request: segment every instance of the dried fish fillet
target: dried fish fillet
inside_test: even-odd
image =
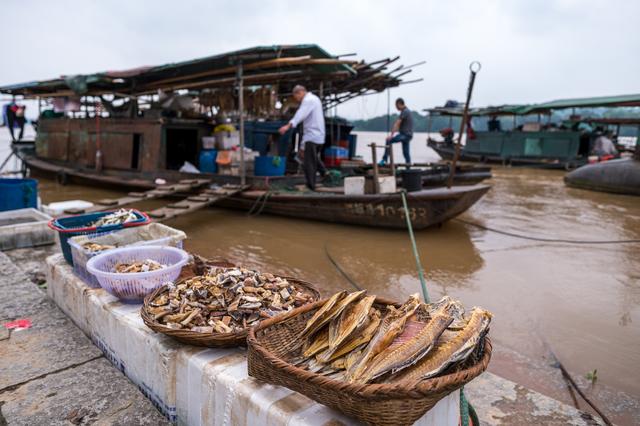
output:
[[[308,334],[311,334],[316,331],[321,327],[320,323],[327,317],[331,310],[339,300],[341,300],[347,294],[346,290],[333,294],[314,315],[308,320],[306,325],[302,332],[301,331],[301,336],[304,336]]]
[[[368,321],[361,330],[356,330],[353,337],[334,349],[327,349],[318,355],[317,359],[322,362],[329,362],[332,360],[346,355],[369,342],[376,331],[380,323],[380,313],[377,309],[372,308],[369,314]],[[345,365],[351,365],[355,360],[354,358],[351,362]]]
[[[408,318],[412,316],[420,304],[417,294],[414,294],[398,309],[391,307],[383,319],[378,330],[358,359],[347,371],[347,379],[352,382],[363,373],[369,362],[377,355],[390,345],[393,341],[402,331]]]
[[[413,336],[408,339],[392,345],[373,359],[362,375],[354,377],[353,379],[363,383],[367,383],[389,372],[393,374],[409,366],[414,364],[427,354],[435,345],[438,338],[453,321],[453,317],[447,312],[447,306],[444,306],[434,313],[428,323],[422,323],[422,327]]]
[[[478,308],[474,308],[471,313],[468,324],[450,340],[441,344],[437,344],[433,350],[415,365],[410,367],[394,376],[390,380],[394,382],[407,381],[413,381],[417,382],[424,379],[436,376],[452,364],[460,362],[466,359],[473,351],[480,340],[486,333],[491,320],[492,315],[487,311]]]
[[[375,296],[366,296],[358,301],[345,307],[341,314],[330,323],[329,328],[329,348],[335,350],[347,339],[351,337],[353,333],[365,323],[369,316],[369,312],[375,300]]]

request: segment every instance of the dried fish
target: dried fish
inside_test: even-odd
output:
[[[113,272],[122,273],[132,273],[147,272],[166,268],[167,266],[151,259],[147,259],[143,261],[139,261],[128,263],[117,263],[114,267]]]
[[[421,324],[420,328],[416,330],[412,330],[406,337],[403,336],[409,327],[406,326],[402,334],[397,337],[398,343],[394,341],[386,350],[375,357],[360,376],[353,377],[353,381],[358,381],[363,383],[367,383],[389,372],[393,374],[409,366],[414,364],[427,354],[434,346],[438,338],[453,321],[453,317],[446,311],[449,305],[445,305],[432,314],[432,317],[428,323],[420,323],[414,322],[414,324]]]
[[[85,242],[82,247],[86,250],[90,252],[95,253],[97,252],[112,249],[117,247],[115,246],[103,244],[99,244],[94,242]]]
[[[353,381],[362,374],[370,361],[378,354],[388,347],[393,341],[402,331],[408,318],[412,316],[420,304],[417,294],[413,294],[398,310],[391,306],[384,317],[378,330],[358,359],[347,372],[347,377],[349,381]]]
[[[420,303],[417,294],[411,296],[401,307],[387,306],[383,318],[378,307],[373,306],[375,296],[365,296],[364,291],[348,294],[342,292],[336,293],[325,302],[306,323],[302,337],[285,344],[291,356],[289,362],[298,367],[332,379],[361,384],[409,380],[418,381],[436,375],[455,364],[463,362],[480,346],[487,329],[492,314],[475,307],[469,318],[465,318],[463,304],[446,296],[433,304]]]
[[[134,221],[138,219],[133,210],[120,209],[112,213],[104,216],[93,222],[88,226],[95,227],[110,225],[123,224],[129,222]]]
[[[168,286],[167,290],[150,301],[147,312],[163,325],[173,328],[183,328],[206,333],[227,333],[238,332],[248,327],[258,324],[261,320],[292,309],[296,306],[313,301],[313,296],[303,288],[279,277],[242,268],[212,268],[203,275],[195,276]],[[267,289],[272,287],[280,289],[276,292]],[[252,284],[245,288],[244,283]],[[288,294],[288,299],[282,296]],[[246,292],[247,287],[251,290]]]
[[[415,382],[438,375],[448,367],[453,364],[464,361],[473,351],[478,343],[486,333],[492,317],[491,313],[480,308],[475,308],[471,311],[471,315],[467,325],[451,339],[445,342],[438,344],[431,352],[415,365],[401,372],[395,377],[391,378],[394,382],[405,381],[411,381]]]

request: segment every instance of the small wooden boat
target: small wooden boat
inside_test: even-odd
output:
[[[385,194],[347,195],[328,192],[287,192],[256,190],[250,190],[220,201],[219,206],[292,217],[347,224],[392,228],[406,228],[406,220],[400,193]],[[410,218],[415,229],[421,229],[440,224],[464,212],[476,202],[491,188],[487,185],[475,185],[473,186],[455,186],[449,189],[445,188],[424,189],[420,191],[407,193]]]
[[[291,176],[277,179],[254,177],[247,180],[253,189],[217,201],[216,205],[229,208],[313,220],[378,227],[397,228],[406,228],[406,223],[400,193],[350,196],[330,191],[310,192],[274,190],[283,186],[292,187],[304,181],[301,176]],[[23,160],[29,167],[33,175],[51,177],[64,176],[65,182],[71,182],[132,189],[154,189],[154,178],[162,178],[170,182],[177,182],[181,179],[209,179],[217,184],[237,183],[238,177],[203,174],[194,174],[163,171],[152,175],[111,170],[98,173],[92,169],[78,169],[43,161],[31,156],[23,156]],[[491,188],[487,185],[475,185],[471,186],[455,186],[449,189],[442,187],[407,193],[410,215],[414,229],[421,229],[440,224],[466,211]]]

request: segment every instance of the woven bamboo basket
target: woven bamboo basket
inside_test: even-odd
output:
[[[484,336],[484,344],[479,345],[479,349],[458,369],[433,378],[424,380],[414,387],[403,384],[352,384],[331,379],[295,366],[286,361],[299,355],[299,345],[292,344],[304,328],[307,321],[325,301],[320,301],[299,308],[264,322],[250,330],[247,338],[248,348],[248,367],[249,375],[265,382],[287,387],[329,407],[336,409],[358,420],[371,425],[411,425],[433,407],[439,400],[458,389],[486,370],[491,356],[492,346],[489,338]],[[383,309],[390,302],[378,298],[375,303],[378,308]]]
[[[196,332],[186,329],[174,329],[166,326],[155,320],[147,311],[151,301],[167,290],[167,285],[164,285],[147,296],[144,300],[140,313],[144,323],[150,328],[155,331],[169,336],[183,343],[198,346],[222,348],[242,346],[246,345],[246,341],[248,329],[245,329],[239,332],[227,333],[212,333],[212,334]],[[304,281],[289,277],[280,277],[287,280],[297,288],[306,293],[312,295],[313,302],[320,299],[320,294],[313,284]],[[274,318],[261,321],[263,322],[270,321]]]

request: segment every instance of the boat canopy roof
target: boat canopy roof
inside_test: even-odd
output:
[[[164,91],[185,89],[198,92],[209,89],[233,86],[237,82],[239,67],[242,63],[242,74],[245,86],[278,85],[280,93],[290,93],[294,85],[302,84],[311,90],[318,90],[326,97],[332,97],[337,101],[347,100],[356,96],[379,91],[400,85],[402,81],[400,77],[410,72],[409,67],[400,66],[390,71],[388,66],[397,61],[400,57],[388,58],[368,63],[362,60],[350,59],[354,54],[334,56],[315,44],[260,46],[186,61],[154,66],[144,66],[125,70],[63,76],[54,79],[0,86],[0,93],[22,96],[26,98],[114,94],[122,96],[134,96],[157,93],[160,89]]]
[[[635,107],[640,106],[640,94],[597,97],[555,100],[549,102],[534,104],[509,105],[493,106],[470,109],[469,114],[473,116],[512,115],[547,114],[556,109],[596,107]],[[454,108],[440,107],[432,108],[424,110],[431,114],[440,115],[463,116],[463,105]]]

